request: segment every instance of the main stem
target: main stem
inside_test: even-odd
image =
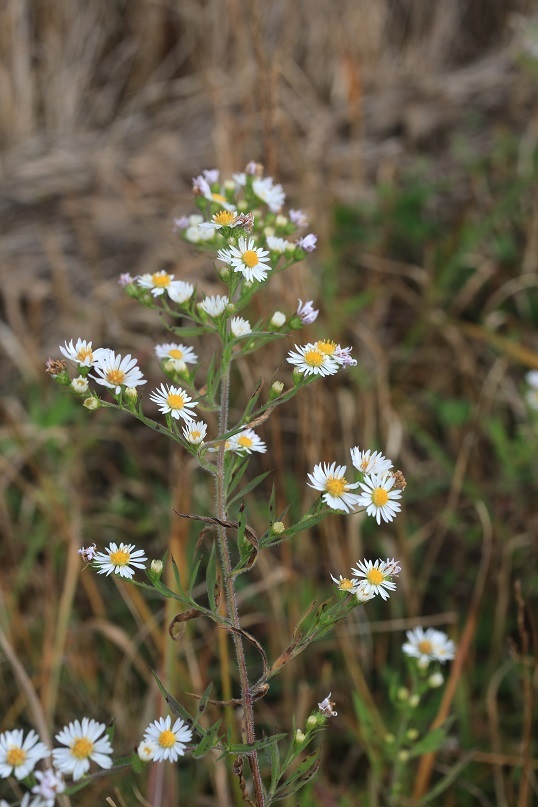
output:
[[[224,527],[218,526],[218,537],[224,582],[227,612],[233,627],[233,640],[239,673],[243,712],[243,730],[244,738],[247,743],[255,743],[255,735],[252,692],[250,686],[243,642],[240,632],[240,622],[226,531]],[[217,518],[223,522],[226,518],[226,499],[224,465],[225,443],[220,443],[218,453],[216,484]],[[228,416],[230,365],[229,360],[224,367],[222,376],[219,427],[220,434],[224,434],[228,428]],[[248,756],[257,807],[264,807],[265,801],[257,752],[253,750]]]

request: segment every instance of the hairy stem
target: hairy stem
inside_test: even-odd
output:
[[[243,728],[244,740],[248,743],[254,743],[255,737],[253,706],[253,696],[250,686],[243,642],[240,632],[240,623],[230,555],[227,538],[226,528],[218,526],[218,537],[224,584],[227,611],[232,625],[236,630],[232,633],[239,673],[243,711]],[[218,453],[216,481],[217,518],[223,521],[227,518],[224,466],[225,444],[221,442]],[[223,367],[221,386],[221,401],[219,425],[219,434],[224,434],[228,427],[228,414],[230,367],[229,360]],[[248,756],[253,782],[256,807],[264,807],[265,801],[257,753],[253,751]]]

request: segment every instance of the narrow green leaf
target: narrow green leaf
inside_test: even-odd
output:
[[[193,718],[190,714],[166,689],[160,680],[155,670],[150,668],[159,688],[171,711],[174,716],[183,718],[193,729],[196,733],[203,737],[205,732],[197,720]]]
[[[205,710],[211,691],[213,687],[213,682],[210,682],[203,694],[199,702],[197,709],[196,715],[198,716],[202,714]]]
[[[433,752],[439,749],[445,740],[449,726],[446,722],[444,725],[431,731],[420,740],[413,745],[409,750],[410,757],[415,757],[423,755],[427,753]]]
[[[321,750],[320,748],[308,755],[292,774],[276,791],[274,797],[275,800],[281,800],[292,795],[309,782],[316,774],[319,768],[321,760]]]
[[[219,720],[208,729],[198,746],[193,750],[192,757],[197,759],[202,757],[218,744],[218,730],[222,721],[220,718]]]
[[[255,750],[265,750],[278,743],[283,738],[287,737],[287,733],[278,733],[280,734],[275,734],[256,741],[250,744],[246,743],[238,743],[229,745],[227,749],[229,753],[238,754],[247,754]]]
[[[243,498],[260,484],[272,471],[267,471],[257,476],[241,489],[241,491],[229,501],[228,500],[227,506],[230,507],[235,503]]]

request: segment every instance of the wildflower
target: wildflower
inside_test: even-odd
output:
[[[251,328],[250,324],[247,320],[240,317],[233,317],[230,322],[230,330],[234,337],[238,338],[238,337],[247,335],[251,333]]]
[[[355,587],[355,583],[347,578],[341,577],[341,574],[339,578],[334,577],[331,572],[331,578],[337,586],[339,590],[348,593],[353,593]]]
[[[234,271],[242,273],[246,280],[251,281],[255,280],[261,282],[267,278],[267,273],[270,267],[266,265],[269,261],[268,255],[268,251],[258,247],[256,247],[254,239],[240,236],[238,240],[238,246],[231,245],[228,250],[223,249],[219,250],[217,257],[221,260],[229,264],[233,267]]]
[[[220,316],[225,310],[229,302],[228,297],[216,295],[214,296],[207,296],[203,301],[198,304],[199,308],[204,311],[213,318]]]
[[[78,553],[86,563],[91,563],[95,557],[96,553],[96,545],[94,542],[91,546],[87,547],[81,547],[78,551]]]
[[[88,383],[87,379],[83,376],[79,376],[71,381],[71,386],[76,393],[80,394],[84,394],[88,389]]]
[[[191,403],[192,399],[181,387],[169,386],[161,385],[160,390],[154,390],[149,396],[151,400],[158,404],[159,411],[164,414],[170,414],[173,418],[177,419],[181,418],[188,422],[194,420],[193,413],[193,409],[196,405],[195,401]]]
[[[50,750],[40,741],[36,731],[30,730],[24,740],[23,729],[10,730],[0,734],[0,778],[7,778],[13,774],[18,781],[23,779],[32,772],[37,762],[50,756]]]
[[[157,748],[156,743],[150,740],[142,740],[138,746],[137,751],[139,757],[142,761],[146,762],[153,761]]]
[[[318,703],[318,707],[324,716],[329,717],[333,717],[337,716],[337,712],[333,710],[335,703],[331,701],[331,692],[321,703]]]
[[[228,449],[237,453],[245,453],[250,454],[253,452],[265,453],[267,449],[266,445],[252,429],[246,429],[233,436],[229,439]]]
[[[295,366],[302,373],[307,375],[311,374],[325,376],[335,374],[338,370],[338,364],[330,357],[317,348],[315,344],[309,343],[303,346],[299,346],[295,345],[296,352],[289,350],[287,361]]]
[[[55,360],[49,357],[45,364],[45,371],[53,377],[53,378],[63,373],[66,369],[66,364],[61,360]]]
[[[81,721],[75,720],[61,730],[56,736],[56,740],[67,748],[55,748],[52,752],[55,766],[64,774],[71,774],[75,781],[79,780],[89,769],[91,760],[101,767],[107,769],[113,766],[111,756],[113,749],[107,736],[101,737],[106,729],[106,725],[85,717]]]
[[[334,353],[333,358],[337,361],[343,366],[357,366],[357,360],[352,358],[350,354],[351,354],[352,347],[347,347],[343,348],[338,344]]]
[[[307,226],[309,222],[307,215],[300,209],[289,209],[289,217],[293,224],[295,224],[297,228],[302,228]]]
[[[193,193],[197,196],[202,196],[211,202],[217,204],[226,210],[233,210],[233,206],[226,202],[226,198],[223,194],[211,189],[211,185],[218,181],[218,179],[214,181],[208,181],[207,176],[198,175],[200,176],[193,178]],[[209,172],[203,172],[211,177],[216,174]]]
[[[122,543],[118,546],[115,542],[111,542],[105,551],[96,553],[95,558],[95,565],[99,567],[98,574],[103,574],[110,575],[111,573],[118,574],[122,577],[130,579],[134,576],[134,571],[131,567],[144,569],[147,560],[143,550],[135,550],[135,545]]]
[[[284,253],[289,242],[282,238],[272,235],[266,236],[266,242],[269,249],[274,252],[279,253]]]
[[[357,446],[350,449],[351,458],[353,466],[360,472],[366,474],[370,474],[375,473],[379,475],[387,474],[392,467],[392,462],[384,457],[381,452],[368,450],[360,450]]]
[[[355,580],[355,586],[353,591],[359,603],[364,603],[369,601],[373,599],[376,595],[369,584],[365,579],[357,583]]]
[[[206,180],[210,185],[218,182],[219,180],[220,173],[219,169],[204,169],[202,173]]]
[[[163,270],[150,274],[143,274],[137,278],[138,285],[151,291],[152,296],[157,297],[162,295],[166,292],[171,299],[176,302],[183,302],[191,296],[194,289],[191,284],[174,280],[175,274],[170,274]],[[190,289],[192,290],[185,298],[185,296]]]
[[[253,179],[252,187],[253,191],[258,198],[266,204],[272,212],[277,213],[285,202],[285,195],[281,184],[274,184],[271,177]]]
[[[197,422],[189,422],[183,429],[183,435],[186,441],[194,445],[201,444],[206,436],[207,430],[207,426],[202,420]]]
[[[301,320],[302,324],[310,324],[314,322],[318,316],[319,310],[313,310],[313,300],[307,301],[303,304],[302,300],[300,298],[296,314]]]
[[[164,343],[162,344],[156,345],[155,350],[156,355],[160,360],[171,359],[176,362],[180,362],[184,364],[195,363],[198,359],[192,347],[189,347],[182,344],[174,343]]]
[[[203,222],[199,225],[201,229],[211,230],[213,232],[221,229],[224,227],[234,228],[241,224],[241,219],[239,219],[237,211],[233,210],[222,210],[213,215],[210,222]]]
[[[286,323],[286,315],[282,312],[276,311],[273,315],[269,323],[269,325],[276,328],[279,328]]]
[[[353,569],[353,575],[358,578],[357,583],[364,586],[364,593],[372,593],[381,595],[383,599],[387,599],[391,596],[388,592],[396,589],[396,585],[390,578],[394,574],[395,564],[378,559],[375,562],[363,560],[358,562],[358,567]]]
[[[185,281],[174,281],[168,288],[168,297],[174,302],[181,305],[188,301],[192,296],[194,292],[194,285]]]
[[[299,248],[308,253],[313,252],[316,248],[317,240],[317,236],[311,233],[299,239],[296,243]]]
[[[160,718],[152,722],[145,731],[144,736],[144,742],[152,742],[156,745],[153,757],[154,762],[159,762],[167,760],[174,763],[179,757],[184,755],[186,744],[192,740],[192,732],[185,722],[181,718],[177,718],[172,727],[170,715],[164,719]]]
[[[99,356],[105,351],[101,348],[92,351],[92,341],[88,342],[79,338],[74,346],[72,339],[68,345],[66,341],[64,347],[59,346],[60,352],[69,360],[79,364],[78,366],[91,367]]]
[[[44,771],[35,771],[34,774],[37,780],[37,784],[32,789],[32,793],[38,796],[43,800],[40,802],[41,807],[53,807],[56,800],[56,795],[63,793],[65,790],[65,784],[62,776],[53,769],[50,768]]]
[[[359,483],[348,483],[345,477],[346,470],[346,466],[337,466],[334,461],[330,466],[326,463],[315,465],[313,474],[308,474],[308,478],[310,479],[309,486],[319,491],[323,491],[322,499],[331,508],[348,512],[353,509],[359,500],[359,495],[349,492],[358,487]]]
[[[362,490],[358,503],[366,508],[367,515],[374,516],[379,525],[382,517],[385,522],[391,522],[401,509],[400,503],[394,500],[401,498],[401,491],[392,489],[395,481],[394,477],[380,474],[373,474],[369,475],[365,475],[363,482],[359,482]]]
[[[135,387],[147,383],[137,365],[137,361],[128,354],[123,358],[112,350],[106,349],[101,352],[94,364],[94,369],[98,375],[89,375],[93,378],[100,384],[112,389],[117,394],[119,394],[122,386],[128,386]]]
[[[118,284],[123,288],[128,285],[132,284],[134,282],[134,278],[129,274],[131,273],[121,273],[118,279]]]

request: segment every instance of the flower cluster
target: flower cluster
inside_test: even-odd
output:
[[[396,590],[396,585],[393,580],[402,571],[396,559],[387,559],[385,560],[378,559],[373,562],[367,559],[358,562],[357,568],[353,568],[351,578],[340,577],[336,579],[331,573],[331,577],[339,590],[354,595],[360,603],[368,602],[379,594],[386,601],[390,596],[389,592]]]
[[[382,519],[386,522],[392,521],[401,508],[399,501],[405,481],[401,472],[391,472],[392,462],[384,457],[380,452],[360,451],[359,447],[353,447],[350,452],[353,466],[360,474],[358,481],[349,482],[346,478],[346,466],[324,463],[315,465],[313,473],[308,475],[308,485],[322,493],[322,501],[332,509],[350,512],[364,506],[367,515],[374,516],[379,525]],[[359,488],[361,492],[353,492]]]

